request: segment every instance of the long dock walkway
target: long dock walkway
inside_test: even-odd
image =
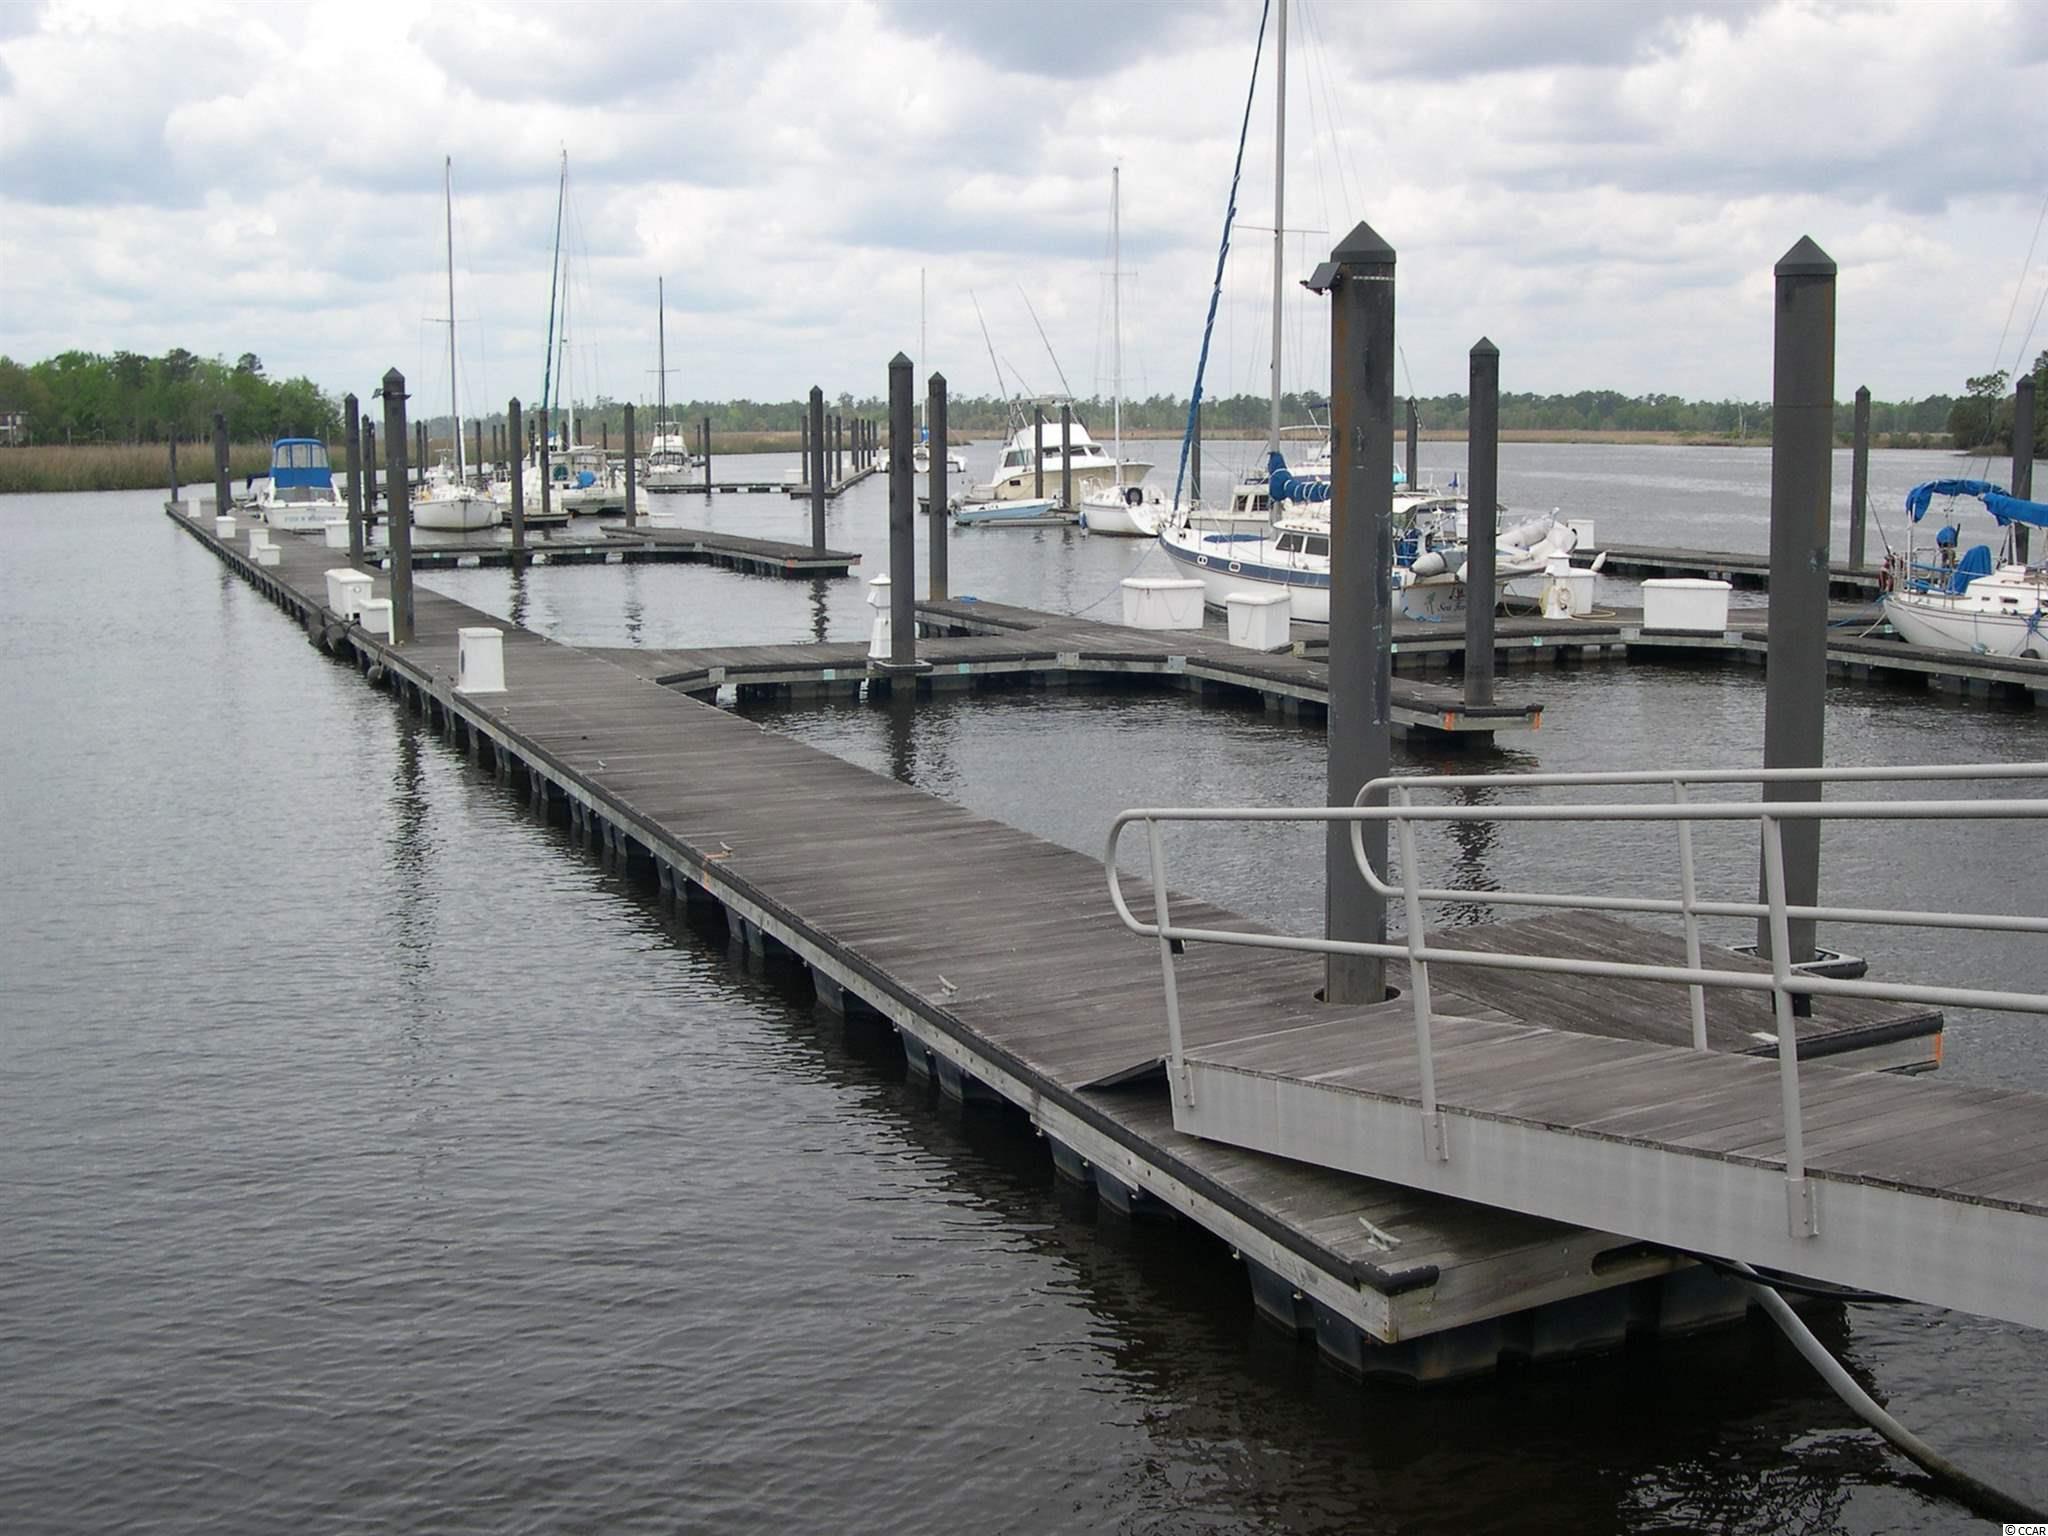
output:
[[[1598,549],[1607,556],[1605,569],[1614,575],[1635,578],[1699,578],[1725,580],[1736,588],[1765,589],[1769,586],[1769,555],[1603,543]],[[1857,567],[1837,560],[1829,565],[1829,594],[1833,598],[1855,601],[1873,601],[1879,593],[1879,572],[1872,566]]]
[[[995,603],[957,600],[916,604],[921,630],[917,654],[933,668],[916,682],[923,689],[969,688],[984,680],[1027,678],[1045,684],[1133,677],[1163,678],[1185,687],[1253,693],[1278,710],[1327,709],[1327,661],[1317,656],[1246,651],[1215,632],[1144,630]],[[730,685],[753,697],[853,693],[870,684],[865,641],[606,653],[610,658],[668,687],[707,697]],[[1397,730],[1464,736],[1541,727],[1542,704],[1527,702],[1469,706],[1455,688],[1403,679],[1394,683],[1389,714]]]
[[[657,685],[601,656],[512,628],[504,632],[505,693],[456,692],[458,630],[493,619],[425,588],[416,591],[417,638],[397,648],[326,611],[324,572],[342,562],[315,541],[284,538],[278,565],[262,567],[174,509],[172,519],[303,624],[308,636],[382,680],[529,800],[683,899],[714,904],[749,945],[803,961],[826,1002],[863,999],[899,1029],[910,1062],[965,1098],[988,1093],[1023,1110],[1051,1141],[1061,1169],[1090,1178],[1109,1203],[1171,1210],[1201,1225],[1245,1259],[1259,1307],[1353,1368],[1436,1378],[1489,1369],[1503,1352],[1544,1357],[1618,1343],[1629,1330],[1685,1328],[1740,1313],[1742,1295],[1673,1256],[1597,1230],[1495,1211],[1178,1132],[1157,1067],[1163,1040],[1156,950],[1115,923],[1096,859],[1054,846]],[[1190,1041],[1223,1047],[1249,1030],[1331,1026],[1370,1034],[1384,1027],[1377,1012],[1323,1009],[1312,996],[1320,970],[1306,956],[1210,952],[1186,955],[1180,972]],[[1801,1029],[1814,1047],[1932,1050],[1939,1020],[1915,1011],[1826,999]],[[1469,991],[1441,991],[1444,1015],[1554,1035],[1583,1017],[1581,1003],[1531,998],[1510,1012]],[[1684,996],[1674,991],[1668,1011],[1613,1010],[1614,1045],[1645,1051],[1680,1027]],[[1735,995],[1713,998],[1715,1042],[1753,1051],[1754,1031]],[[1188,922],[1248,927],[1246,918],[1189,900],[1175,910]],[[1631,929],[1585,939],[1634,945]]]

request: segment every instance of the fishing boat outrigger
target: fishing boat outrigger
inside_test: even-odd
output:
[[[1906,497],[1909,524],[1906,549],[1888,554],[1881,575],[1883,613],[1895,631],[1909,643],[1976,654],[2048,660],[2048,629],[2044,629],[2043,602],[2048,590],[2048,563],[2026,563],[2017,533],[2021,527],[2048,528],[2048,505],[2016,498],[1994,483],[1947,478],[1915,486]],[[1979,499],[2005,534],[2005,547],[1998,561],[1985,543],[1959,550],[1959,526],[1951,520],[1937,532],[1931,552],[1914,548],[1913,533],[1935,497]]]

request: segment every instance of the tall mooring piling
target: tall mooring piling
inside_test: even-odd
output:
[[[628,401],[623,408],[624,463],[625,495],[625,522],[629,529],[637,527],[637,473],[635,405]]]
[[[1771,477],[1771,561],[1764,755],[1765,769],[1820,767],[1823,761],[1834,408],[1836,264],[1811,238],[1803,238],[1776,264]],[[1818,902],[1820,824],[1812,819],[1781,822],[1783,900],[1809,908]],[[1815,922],[1793,917],[1788,923],[1789,960],[1796,965],[1814,957]],[[1766,802],[1815,802],[1823,787],[1816,782],[1764,784],[1761,795]],[[1769,920],[1758,920],[1759,952],[1775,955]],[[1767,822],[1761,883],[1768,894],[1773,859]]]
[[[511,498],[510,517],[514,570],[524,566],[526,558],[526,540],[524,486],[524,457],[515,450],[509,456]],[[516,396],[508,401],[507,432],[509,443],[516,445],[521,438],[522,420],[521,403]]]
[[[927,415],[929,432],[927,489],[928,505],[928,533],[929,597],[936,601],[948,599],[946,508],[948,497],[947,443],[947,385],[943,374],[934,371],[928,382]]]
[[[1853,569],[1863,569],[1865,562],[1869,448],[1870,444],[1870,392],[1867,386],[1859,386],[1854,398],[1848,562]]]
[[[1406,400],[1405,425],[1405,483],[1411,490],[1419,484],[1419,413],[1416,401],[1412,396]]]
[[[2016,381],[2012,473],[2012,494],[2020,500],[2032,500],[2036,393],[2034,376],[2028,372]],[[2029,555],[2029,530],[2027,524],[2015,522],[2012,526],[2015,559],[2024,565]]]
[[[377,430],[374,417],[365,411],[361,417],[362,462],[363,466],[363,516],[366,526],[375,521],[375,504],[378,488],[378,473]]]
[[[1072,511],[1075,505],[1073,497],[1071,451],[1072,408],[1070,402],[1063,401],[1060,410],[1060,425],[1062,456],[1061,479],[1061,508],[1066,511]]]
[[[215,502],[217,515],[226,515],[232,512],[233,506],[229,478],[229,447],[225,412],[215,411],[213,415],[213,443]]]
[[[365,558],[363,484],[363,445],[358,398],[352,393],[345,396],[343,404],[347,482],[348,486],[347,507],[349,547],[351,562],[360,562]]]
[[[1042,407],[1034,406],[1032,456],[1034,471],[1034,498],[1043,499],[1045,491],[1043,457],[1045,430],[1045,417]]]
[[[891,668],[910,668],[916,664],[914,521],[913,396],[913,363],[900,351],[889,362],[889,444],[888,455],[891,598]]]
[[[1464,693],[1467,706],[1492,704],[1494,691],[1495,582],[1498,509],[1499,351],[1489,339],[1482,337],[1470,350],[1469,367],[1468,529],[1465,580],[1467,599]]]
[[[406,397],[402,372],[393,367],[384,375],[380,392],[384,408],[387,461],[385,466],[390,558],[390,583],[394,645],[409,644],[414,638],[414,605],[411,547],[411,524],[406,457],[407,440]]]
[[[806,469],[810,492],[812,545],[814,552],[822,554],[825,549],[826,486],[825,417],[822,388],[814,385],[810,390],[808,416],[808,456]]]
[[[1361,221],[1310,279],[1311,289],[1330,295],[1332,476],[1326,803],[1350,805],[1364,785],[1390,772],[1392,504],[1396,253]],[[1349,826],[1332,822],[1326,830],[1326,936],[1334,940],[1382,942],[1385,936],[1384,903],[1365,881],[1352,856]],[[1378,1003],[1385,997],[1385,968],[1382,959],[1334,954],[1326,959],[1324,999],[1333,1004]],[[1368,821],[1363,828],[1366,854],[1376,868],[1386,868],[1386,824]]]

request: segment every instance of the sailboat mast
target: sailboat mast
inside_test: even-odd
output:
[[[448,325],[451,413],[455,443],[455,460],[458,485],[465,477],[466,467],[464,459],[462,424],[459,412],[456,377],[457,354],[452,253],[452,157],[444,157],[444,216],[447,256]]]
[[[920,267],[920,320],[919,343],[919,369],[926,350],[926,308],[925,269]],[[920,442],[928,438],[928,391],[920,397]]]
[[[1268,453],[1278,451],[1281,425],[1284,238],[1284,211],[1286,92],[1286,53],[1288,0],[1279,0],[1276,41],[1276,126],[1273,276],[1271,331],[1271,390]]]
[[[665,431],[666,416],[665,307],[665,279],[658,275],[658,385],[657,438]]]
[[[1119,486],[1122,478],[1121,402],[1122,374],[1120,302],[1120,166],[1112,166],[1112,273],[1114,441]]]
[[[548,341],[544,361],[544,383],[541,403],[542,417],[542,440],[546,440],[552,433],[552,382],[555,351],[555,324],[561,261],[561,234],[566,185],[566,148],[561,154],[561,170],[558,185],[558,207],[551,280]]]
[[[570,343],[570,319],[573,297],[570,285],[565,280],[562,293],[561,366],[564,389],[564,403],[566,411],[566,437],[562,446],[565,451],[577,443],[573,380],[570,375],[571,350]]]

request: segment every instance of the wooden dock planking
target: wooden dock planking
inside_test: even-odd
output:
[[[506,628],[507,693],[477,698],[452,693],[457,629],[490,617],[420,588],[415,643],[399,650],[352,630],[347,641],[554,781],[739,912],[751,914],[820,970],[1001,1086],[1056,1136],[1119,1150],[1120,1171],[1267,1263],[1376,1338],[1402,1339],[1669,1268],[1653,1255],[1595,1277],[1591,1259],[1619,1241],[1608,1235],[1492,1212],[1177,1134],[1157,1080],[1121,1089],[1090,1087],[1119,1068],[1146,1073],[1163,1049],[1157,949],[1112,924],[1098,864],[690,700],[592,654]],[[1320,969],[1310,957],[1215,952],[1181,957],[1190,1040],[1228,1039],[1248,1013],[1305,1030],[1384,1032],[1394,1057],[1413,1056],[1406,1011],[1333,1015],[1308,999]],[[334,551],[291,540],[279,567],[261,569],[182,517],[180,523],[293,610],[318,622]],[[1177,896],[1176,912],[1213,926],[1256,926],[1208,904]],[[1397,1234],[1392,1257],[1362,1222]],[[1466,1005],[1456,982],[1440,989],[1444,1005]]]
[[[628,529],[609,525],[602,532],[615,548],[635,547],[677,553],[754,573],[795,577],[847,575],[861,557],[857,552],[813,549],[810,545],[700,529],[650,525]]]

